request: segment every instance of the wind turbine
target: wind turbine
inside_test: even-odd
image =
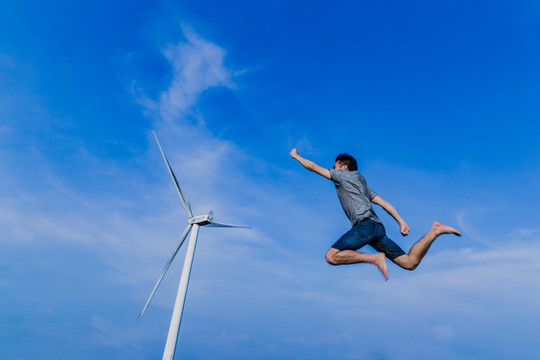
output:
[[[152,291],[139,317],[140,318],[145,312],[170,265],[190,232],[191,234],[185,259],[174,308],[164,352],[163,356],[163,360],[171,360],[174,358],[179,329],[183,312],[186,296],[199,230],[200,226],[211,227],[250,228],[246,226],[233,225],[218,223],[213,220],[213,213],[211,212],[207,215],[193,216],[190,204],[188,200],[185,196],[171,167],[165,155],[155,132],[156,131],[152,131],[157,144],[177,190],[182,204],[187,214],[187,218],[188,223],[165,266]]]

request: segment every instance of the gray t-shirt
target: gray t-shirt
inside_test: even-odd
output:
[[[370,189],[363,176],[358,171],[351,171],[330,169],[331,179],[335,184],[338,197],[343,208],[352,225],[359,221],[369,219],[382,224],[382,222],[377,216],[372,208],[371,201],[377,194]]]

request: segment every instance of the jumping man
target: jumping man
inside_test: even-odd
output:
[[[453,234],[461,236],[460,232],[454,228],[435,221],[428,233],[412,246],[407,255],[396,243],[386,236],[385,228],[373,209],[371,203],[379,205],[396,220],[400,227],[401,235],[406,236],[409,232],[409,228],[393,206],[371,190],[363,176],[357,170],[357,162],[351,155],[344,153],[337,156],[333,169],[326,169],[309,160],[302,157],[298,154],[297,149],[292,149],[290,155],[301,163],[305,168],[333,181],[341,204],[352,225],[351,229],[338,239],[326,253],[326,259],[329,264],[338,265],[361,263],[370,263],[376,265],[387,281],[388,271],[386,263],[386,257],[402,268],[409,270],[414,270],[425,255],[433,241],[441,234]],[[366,245],[371,245],[379,254],[368,254],[355,251]]]

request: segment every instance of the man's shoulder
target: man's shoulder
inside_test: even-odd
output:
[[[351,178],[358,178],[363,179],[363,177],[359,172],[355,170],[356,171],[340,170],[344,172],[343,176]]]
[[[331,179],[334,180],[345,180],[345,179],[349,181],[361,181],[361,182],[365,181],[363,176],[357,171],[351,171],[340,169],[330,169]]]
[[[343,178],[348,176],[348,171],[341,169],[329,169],[331,175],[331,179],[334,180],[338,180],[343,179]]]

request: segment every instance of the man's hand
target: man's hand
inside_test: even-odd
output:
[[[290,155],[292,157],[296,159],[297,155],[298,157],[298,152],[296,148],[295,148],[291,150]]]
[[[403,236],[407,236],[409,232],[409,226],[404,222],[403,221],[400,225],[400,230]]]

